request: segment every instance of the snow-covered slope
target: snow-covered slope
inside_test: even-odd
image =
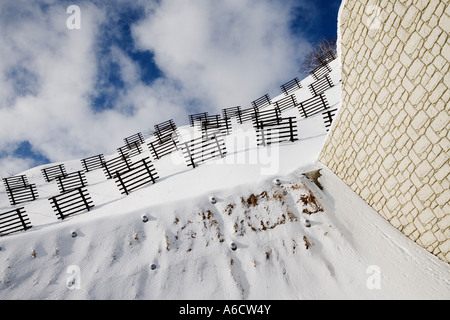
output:
[[[47,198],[59,193],[56,183],[46,183],[38,167],[24,172],[31,183],[36,183],[39,193],[38,200],[25,204],[33,229],[0,238],[0,299],[403,299],[449,299],[449,266],[404,236],[373,210],[330,171],[316,161],[327,133],[320,115],[298,120],[299,141],[257,148],[252,125],[233,126],[233,134],[227,138],[227,155],[222,159],[209,161],[194,169],[188,168],[177,152],[153,162],[160,178],[157,182],[134,191],[128,196],[121,195],[113,180],[107,180],[101,170],[86,173],[88,189],[95,206],[92,211],[73,216],[63,221],[57,220]],[[339,106],[340,84],[325,92],[330,105]],[[320,168],[322,190],[302,173]],[[306,86],[314,80],[309,77],[302,81],[303,87],[296,92],[298,102],[311,96]],[[0,213],[11,208],[3,188],[0,194]],[[68,172],[81,170],[80,160],[64,162]],[[340,70],[333,61],[332,81],[339,83]],[[189,127],[181,127],[180,132],[194,130]],[[213,196],[218,201],[213,204],[209,198]],[[276,185],[273,179],[279,179],[281,183]],[[233,242],[237,250],[230,249]],[[146,152],[137,158],[150,155]],[[143,222],[143,214],[149,219]]]

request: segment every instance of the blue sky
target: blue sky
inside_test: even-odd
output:
[[[162,121],[173,119],[180,125],[187,123],[187,114],[203,111],[219,113],[222,108],[235,105],[246,107],[254,99],[266,93],[278,92],[279,85],[297,76],[304,55],[315,43],[323,39],[336,37],[337,17],[340,1],[326,0],[315,1],[299,0],[225,0],[221,1],[201,0],[196,1],[176,0],[59,1],[55,0],[29,1],[4,0],[0,4],[0,136],[0,176],[6,176],[20,172],[36,165],[79,158],[100,153],[110,153],[123,144],[123,137],[145,130]],[[73,3],[80,8],[80,30],[68,30],[66,20],[71,16],[65,10]]]

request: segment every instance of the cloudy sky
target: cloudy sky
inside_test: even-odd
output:
[[[211,114],[219,114],[222,108],[239,105],[248,109],[251,101],[267,93],[274,97],[280,93],[279,85],[296,77],[303,78],[298,71],[304,56],[311,46],[325,37],[336,37],[336,21],[340,0],[130,0],[67,1],[63,0],[1,0],[0,5],[0,176],[5,177],[38,165],[81,158],[101,153],[110,154],[123,145],[123,138],[135,133],[151,129],[157,123],[172,119],[180,126],[188,123],[188,114],[207,111]],[[71,10],[70,5],[77,5],[79,12]]]

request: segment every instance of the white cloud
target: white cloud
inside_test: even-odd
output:
[[[11,0],[0,3],[0,109],[0,150],[8,150],[12,145],[29,140],[34,149],[53,161],[63,161],[101,153],[110,153],[122,145],[122,137],[151,128],[155,124],[172,118],[179,124],[187,123],[187,115],[195,111],[220,112],[221,108],[235,105],[250,106],[250,101],[273,89],[278,90],[280,84],[296,76],[299,60],[308,42],[289,33],[290,10],[296,1],[229,0],[219,1],[200,0],[196,1],[162,0],[159,4],[145,2],[146,17],[132,28],[137,49],[153,51],[155,62],[165,75],[148,85],[141,81],[139,66],[118,47],[113,47],[111,58],[119,65],[121,78],[125,85],[117,94],[113,109],[94,113],[90,100],[96,89],[96,82],[100,71],[96,48],[101,24],[112,18],[106,15],[105,5],[114,6],[114,2],[102,3],[80,2],[81,14],[81,30],[68,30],[66,26],[66,6],[57,1],[47,1],[48,6],[41,6],[36,2],[17,2]],[[17,160],[12,157],[3,157],[0,163],[0,173],[15,167],[8,163],[14,161],[22,167],[30,164],[30,159]]]

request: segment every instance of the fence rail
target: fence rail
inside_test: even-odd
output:
[[[279,143],[288,141],[293,142],[298,140],[298,136],[297,125],[296,117],[288,117],[281,120],[277,124],[262,126],[256,130],[257,136],[257,144],[261,146],[266,146],[275,143]]]
[[[121,193],[128,195],[132,191],[151,182],[155,183],[157,178],[159,178],[155,169],[148,156],[134,164],[130,170],[117,173],[115,177],[115,181]]]
[[[239,122],[241,122],[240,118],[239,120],[239,116],[241,109],[241,107],[239,106],[233,106],[235,107],[230,107],[222,109],[222,117],[224,118],[228,118],[237,117]]]
[[[323,64],[325,65],[321,65],[317,66],[314,70],[313,69],[310,73],[315,80],[318,80],[330,72],[331,72],[331,69],[328,64]]]
[[[257,129],[266,126],[270,126],[272,125],[279,124],[282,118],[281,116],[281,112],[278,106],[274,108],[262,111],[256,110],[256,111],[253,116],[253,126]]]
[[[64,164],[59,164],[61,165],[57,165],[41,169],[41,171],[44,177],[46,182],[50,182],[57,178],[58,176],[62,176],[66,175],[66,172]]]
[[[24,231],[30,229],[32,226],[23,206],[6,212],[0,213],[0,236],[8,235],[9,234],[20,231]]]
[[[82,212],[86,211],[90,211],[94,206],[92,201],[86,189],[81,187],[80,187],[59,195],[49,198],[50,203],[53,209],[57,216],[57,218],[62,220],[66,218],[71,215]]]
[[[191,127],[195,127],[194,126],[196,122],[200,122],[204,120],[206,120],[207,116],[208,116],[208,112],[204,112],[200,113],[194,114],[189,115],[189,122]]]
[[[288,95],[293,92],[297,90],[302,88],[302,86],[298,78],[298,77],[295,78],[287,82],[280,86],[285,95]]]
[[[105,159],[103,154],[99,154],[94,156],[82,159],[81,160],[82,165],[85,172],[87,172],[102,168],[104,167]]]
[[[227,135],[231,133],[231,119],[229,118],[223,118],[219,115],[215,115],[211,116],[207,116],[207,118],[201,121],[201,126],[202,134],[206,137],[208,137],[208,130],[210,133],[212,129],[213,132],[219,131],[223,134]]]
[[[169,135],[164,138],[165,139],[151,141],[148,143],[148,147],[152,155],[153,159],[157,160],[169,154],[178,149],[178,137],[176,133],[177,132],[173,132],[173,135]]]

